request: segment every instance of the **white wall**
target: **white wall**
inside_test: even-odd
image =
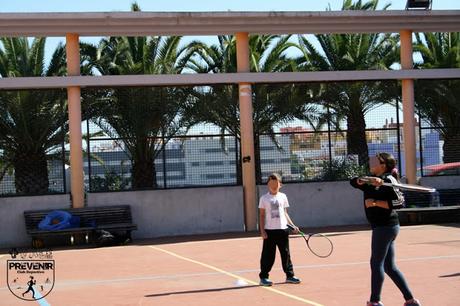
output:
[[[31,240],[26,233],[24,217],[23,212],[27,210],[52,209],[65,208],[70,207],[70,199],[68,194],[63,195],[51,195],[27,197],[8,197],[0,198],[0,248],[15,246],[31,246]]]
[[[88,206],[97,206],[127,204],[131,206],[134,221],[138,226],[138,230],[133,232],[133,238],[150,238],[164,236],[184,235],[244,231],[243,200],[242,186],[227,187],[160,190],[126,192],[96,193],[88,194]],[[26,233],[23,214],[24,210],[57,209],[70,207],[69,195],[51,195],[47,196],[21,197],[0,198],[0,248],[16,246],[23,246],[30,247],[31,240]]]
[[[367,222],[364,213],[362,192],[352,187],[347,180],[340,182],[325,182],[309,183],[287,184],[282,187],[281,191],[287,195],[290,205],[289,214],[295,223],[301,227],[317,227],[343,225],[349,225],[364,224]],[[259,196],[267,192],[267,186],[259,186]]]
[[[201,188],[101,193],[93,193],[88,195],[88,202],[90,206],[96,206],[126,204],[131,205],[134,222],[138,225],[138,230],[133,232],[133,238],[148,238],[166,236],[244,231],[243,200],[243,191],[241,186]],[[326,182],[287,184],[283,186],[282,191],[287,194],[291,207],[289,211],[296,224],[303,227],[315,227],[341,225],[366,224],[362,203],[362,192],[351,187],[347,181],[341,182]],[[30,239],[26,234],[23,214],[25,210],[66,208],[70,206],[69,195],[48,195],[31,197],[9,197],[0,198],[0,248],[15,246],[30,246]],[[460,176],[422,178],[422,184],[439,188],[460,188]],[[266,185],[258,186],[259,196],[268,191]]]
[[[98,206],[122,204],[129,204],[132,210],[133,220],[138,226],[138,230],[133,232],[133,238],[148,238],[165,236],[244,231],[243,191],[241,186],[225,187],[202,188],[123,192],[101,193],[88,194],[88,202],[92,206]]]

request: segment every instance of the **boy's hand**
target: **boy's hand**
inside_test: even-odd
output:
[[[301,231],[300,230],[297,226],[293,224],[287,223],[287,226],[293,234],[297,234]]]
[[[296,226],[294,225],[292,230],[293,234],[298,234],[300,231],[300,229]]]
[[[261,236],[263,239],[267,239],[268,237],[266,232],[263,228],[260,232],[261,234]]]

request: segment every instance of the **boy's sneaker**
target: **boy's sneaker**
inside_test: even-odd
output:
[[[274,283],[267,278],[261,278],[259,284],[259,285],[264,286],[272,286],[273,284]]]
[[[403,306],[421,306],[421,305],[420,301],[416,299],[412,299],[411,301],[407,302],[405,302]]]
[[[368,301],[366,305],[367,306],[384,306],[384,305],[383,303],[379,301],[380,302],[370,302]]]
[[[298,278],[294,276],[290,277],[287,277],[286,279],[286,283],[297,284],[301,283],[301,280]]]

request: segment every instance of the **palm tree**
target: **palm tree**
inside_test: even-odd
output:
[[[306,36],[299,36],[299,49],[302,54],[296,61],[300,71],[323,71],[356,70],[388,69],[397,60],[396,43],[396,37],[390,34],[377,34],[334,34],[326,35],[320,34],[314,35],[320,46],[319,50]],[[392,83],[375,81],[377,82],[331,83],[326,83],[321,89],[316,91],[317,95],[313,98],[339,117],[346,118],[347,126],[346,138],[347,142],[348,154],[353,154],[358,156],[361,166],[368,162],[368,149],[365,131],[365,114],[383,103],[391,103],[396,97],[396,86]],[[376,10],[379,0],[371,0],[364,3],[360,0],[355,3],[350,0],[344,0],[342,10]],[[386,5],[384,10],[390,5]]]
[[[93,108],[93,116],[99,117],[93,121],[108,135],[122,140],[131,158],[132,164],[132,187],[136,189],[157,187],[155,164],[154,160],[165,147],[166,143],[184,127],[184,122],[181,111],[191,89],[187,88],[157,87],[142,87],[140,88],[114,88],[106,91],[99,98]],[[175,36],[169,37],[154,36],[156,37],[111,37],[101,40],[98,46],[86,49],[86,55],[101,75],[154,74],[178,74],[182,72],[187,62],[185,47],[179,47],[182,38]],[[132,11],[139,11],[137,4],[133,4]]]
[[[274,135],[274,126],[293,119],[295,111],[302,105],[297,100],[291,98],[292,85],[253,85],[253,111],[256,176],[256,179],[261,180],[260,155],[260,147],[259,136],[267,133],[277,145]],[[223,134],[227,131],[236,136],[240,136],[238,93],[238,85],[219,85],[206,88],[200,97],[188,112],[194,123],[209,123],[218,126]],[[249,38],[250,58],[250,69],[254,72],[276,72],[293,70],[293,62],[286,56],[285,51],[293,45],[288,41],[291,36],[265,35],[254,35]],[[229,73],[237,71],[236,54],[236,37],[231,36],[218,36],[218,45],[208,46],[199,42],[193,42],[189,44],[189,52],[198,56],[191,60],[187,67],[199,73]]]
[[[417,80],[415,84],[415,91],[416,105],[422,116],[428,120],[431,124],[441,135],[444,141],[443,148],[444,155],[442,160],[446,163],[460,161],[460,152],[459,148],[460,140],[460,82],[457,78],[450,80]],[[416,67],[429,69],[430,68],[460,68],[460,33],[455,33],[416,33],[417,43],[413,51],[418,51],[422,57],[422,63],[416,65]]]
[[[16,194],[40,194],[47,193],[49,185],[48,172],[48,160],[53,157],[51,153],[60,147],[68,130],[65,91],[61,90],[20,90],[16,91],[0,91],[0,150],[3,154],[0,163],[2,176],[10,169],[14,169]],[[12,77],[45,76],[63,75],[65,71],[65,64],[64,47],[60,44],[56,49],[47,68],[44,67],[44,56],[45,38],[35,38],[30,45],[28,38],[0,38],[1,45],[0,52],[0,74],[1,78]]]

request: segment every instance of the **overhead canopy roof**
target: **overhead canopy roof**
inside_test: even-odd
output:
[[[297,34],[340,33],[396,33],[402,30],[411,30],[415,32],[460,32],[460,10],[448,10],[446,11],[337,11],[315,12],[176,12],[172,13],[132,12],[86,13],[0,13],[0,37],[23,36],[39,37],[64,36],[69,33],[85,36],[137,36],[160,35],[205,35],[234,34],[238,32],[247,32],[251,34]],[[139,86],[207,84],[250,82],[298,82],[421,78],[459,78],[460,69],[433,69],[431,70],[372,71],[338,71],[269,74],[263,73],[200,75],[163,75],[83,76],[54,77],[0,78],[0,88],[5,89],[34,88],[57,88],[71,86]]]
[[[62,13],[0,13],[0,36],[63,36],[67,33],[73,33],[82,36],[136,36],[159,35],[204,35],[233,34],[239,32],[245,32],[257,34],[356,33],[380,33],[399,32],[403,30],[411,30],[415,32],[460,32],[460,10],[446,10],[444,11],[337,11],[315,12],[164,12],[154,12]]]

